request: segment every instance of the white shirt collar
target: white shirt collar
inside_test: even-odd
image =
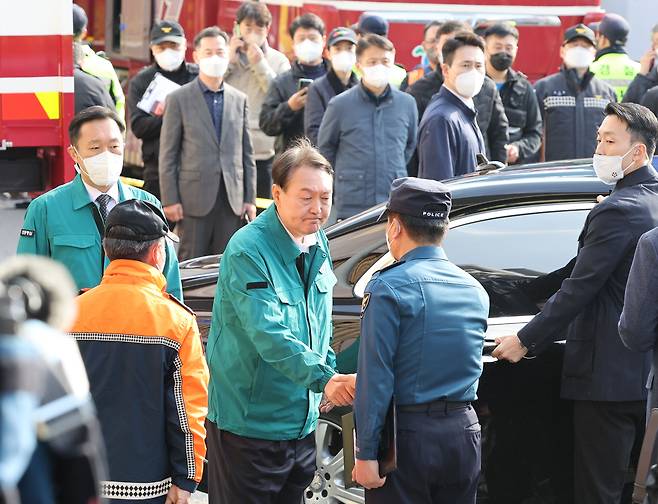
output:
[[[277,211],[277,216],[282,226],[296,245],[297,245],[301,252],[308,253],[310,247],[317,244],[317,237],[315,233],[301,237],[302,238],[295,238],[292,234],[286,227],[281,220]]]
[[[465,98],[446,86],[444,86],[445,88],[458,98],[471,109],[475,111],[475,107],[474,102],[472,98]]]
[[[97,198],[103,193],[97,189],[89,185],[82,179],[81,179],[89,195],[91,201],[95,203]],[[110,196],[113,201],[109,204],[113,206],[119,201],[119,194],[118,183],[116,183],[105,193]]]

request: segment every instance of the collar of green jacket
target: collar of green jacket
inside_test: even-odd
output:
[[[166,284],[166,280],[162,273],[154,267],[141,261],[124,259],[115,259],[109,264],[104,273],[101,284],[130,284],[136,286],[153,288],[159,292],[164,291]]]
[[[260,223],[262,223],[262,227],[267,229],[277,245],[276,248],[284,264],[289,264],[294,262],[300,254],[301,251],[297,244],[293,241],[281,222],[276,210],[276,205],[272,204],[261,214]],[[254,224],[258,224],[257,220]],[[311,250],[316,246],[314,245]]]
[[[78,173],[72,182],[72,197],[73,209],[77,210],[92,203],[86,188],[79,173]],[[124,187],[120,180],[118,182],[119,201],[123,201],[126,199]]]

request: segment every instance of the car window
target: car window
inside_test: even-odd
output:
[[[527,315],[538,311],[537,300],[526,299],[515,287],[544,273],[548,273],[566,265],[576,254],[579,234],[593,203],[563,203],[496,210],[453,219],[444,247],[450,260],[478,279],[488,292],[491,300],[490,317]],[[393,263],[393,257],[387,253],[382,255],[356,283],[354,289],[356,295],[362,297],[367,283],[375,272]]]

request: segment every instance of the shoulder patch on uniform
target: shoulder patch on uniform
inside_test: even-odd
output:
[[[165,293],[170,300],[174,302],[193,315],[196,315],[194,311],[189,307],[177,298],[171,294],[169,293]]]
[[[25,229],[21,229],[20,234],[20,236],[25,237],[30,237],[30,238],[34,237],[35,231],[33,230]]]
[[[368,306],[371,295],[371,293],[369,292],[365,292],[364,295],[362,302],[360,316],[362,319]]]
[[[397,261],[392,264],[383,268],[380,270],[379,271],[380,274],[385,272],[398,266],[405,263],[405,261]]]

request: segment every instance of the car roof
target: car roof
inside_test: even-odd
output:
[[[593,201],[598,194],[607,195],[614,186],[604,184],[595,176],[591,158],[575,160],[540,163],[522,166],[513,166],[489,170],[482,170],[444,181],[451,189],[453,201],[451,216],[462,215],[488,208],[521,204],[557,201]],[[327,236],[331,238],[372,224],[384,210],[385,204],[383,203],[355,216],[335,224],[327,229]]]

